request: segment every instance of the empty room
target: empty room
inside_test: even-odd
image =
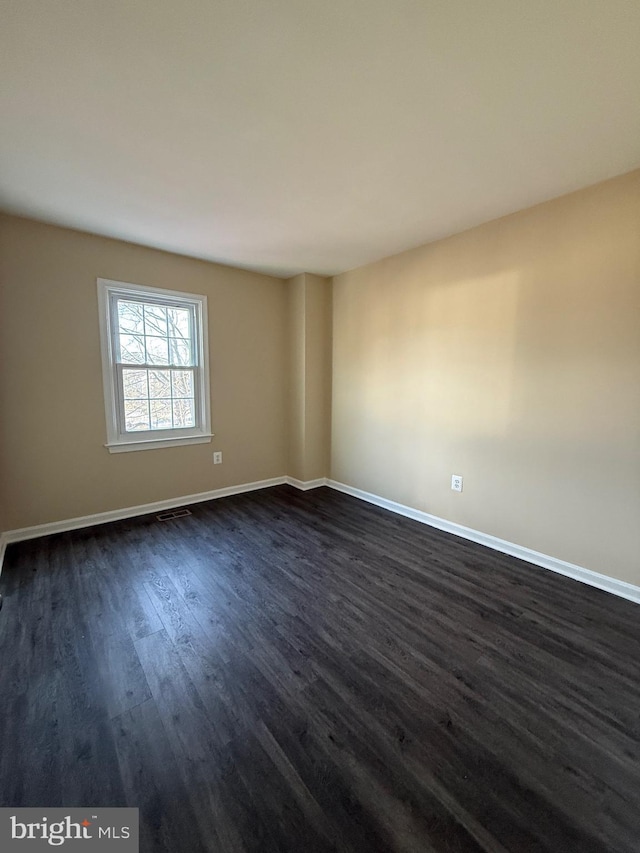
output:
[[[0,851],[63,849],[165,853],[638,853],[640,839],[640,4],[626,0],[324,0],[4,0],[0,10]]]

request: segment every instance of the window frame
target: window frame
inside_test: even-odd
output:
[[[106,448],[112,453],[155,449],[210,442],[213,435],[211,431],[207,300],[206,296],[106,279],[97,278],[102,365],[107,437]],[[190,309],[195,364],[184,368],[193,371],[194,389],[195,427],[126,432],[124,428],[124,415],[122,370],[132,368],[181,369],[177,366],[153,365],[129,365],[118,360],[116,351],[118,330],[115,307],[119,298],[164,306]]]

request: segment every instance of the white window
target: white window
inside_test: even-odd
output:
[[[111,453],[211,441],[207,340],[207,297],[101,279],[98,279],[98,290],[108,448]]]

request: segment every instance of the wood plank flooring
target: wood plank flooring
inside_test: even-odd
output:
[[[552,853],[636,853],[640,848],[640,609],[636,605],[326,489],[303,493],[284,486],[192,506],[192,516],[162,523],[149,516],[9,546],[0,585],[5,604],[0,614],[0,806],[139,806],[142,852],[333,851],[548,851]]]

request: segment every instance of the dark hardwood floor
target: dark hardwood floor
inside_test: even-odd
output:
[[[149,516],[9,546],[0,585],[5,604],[0,614],[0,804],[4,806],[139,806],[142,851],[254,851],[538,851],[587,853],[640,850],[640,608],[633,604],[326,489],[303,493],[284,486],[192,506],[192,516],[162,523]]]

